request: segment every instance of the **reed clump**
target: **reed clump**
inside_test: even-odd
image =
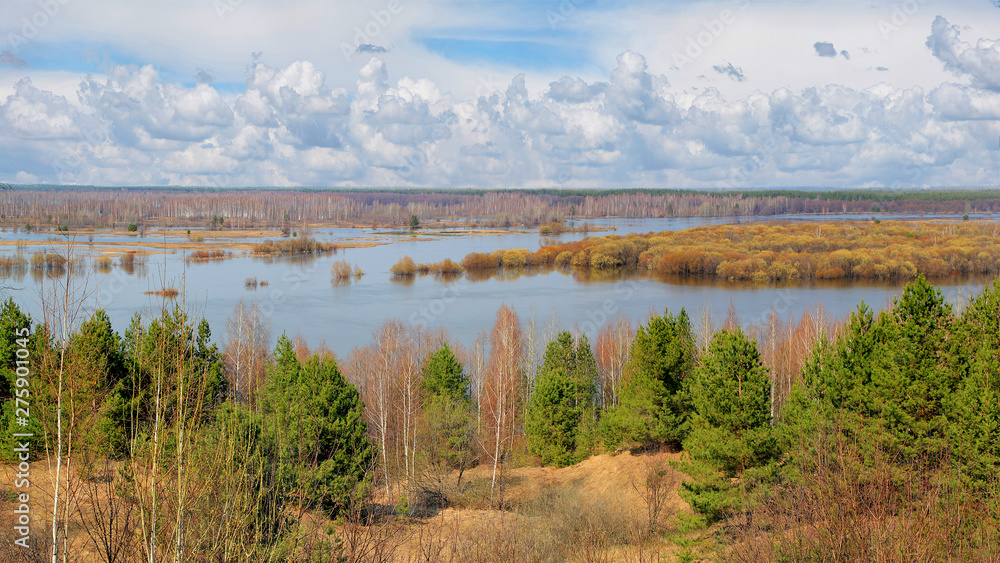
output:
[[[94,259],[94,267],[99,271],[104,272],[108,272],[112,269],[113,265],[113,261],[111,257],[107,256],[102,256]]]
[[[0,257],[0,275],[9,275],[13,273],[26,271],[29,262],[21,254],[9,257]]]
[[[447,276],[456,276],[464,273],[465,269],[461,264],[455,262],[449,258],[435,263],[421,263],[416,266],[416,273],[423,275],[431,274]]]

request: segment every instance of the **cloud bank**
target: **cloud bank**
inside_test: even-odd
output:
[[[73,102],[22,79],[0,106],[0,169],[15,179],[49,183],[111,185],[284,186],[439,186],[443,187],[632,186],[710,187],[996,185],[998,172],[997,145],[1000,130],[1000,42],[984,38],[971,45],[960,38],[960,29],[938,16],[925,46],[956,79],[928,91],[880,84],[861,90],[830,84],[795,91],[785,88],[729,100],[713,87],[677,91],[663,75],[651,73],[641,52],[622,51],[607,79],[589,82],[573,76],[554,77],[541,91],[529,91],[523,73],[476,97],[459,99],[426,78],[393,77],[378,45],[364,46],[371,56],[351,83],[334,84],[308,59],[273,68],[255,57],[248,68],[244,91],[226,94],[212,86],[212,72],[200,70],[194,85],[165,81],[152,65],[111,65],[105,76],[83,78]],[[738,82],[744,79],[742,69],[729,64],[714,69]],[[832,44],[815,43],[818,56],[837,56]]]

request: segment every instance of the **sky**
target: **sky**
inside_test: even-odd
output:
[[[411,187],[722,188],[791,187],[908,188],[991,186],[1000,185],[1000,0],[809,1],[805,0],[624,1],[582,0],[3,0],[0,4],[0,181],[17,184],[255,187]]]

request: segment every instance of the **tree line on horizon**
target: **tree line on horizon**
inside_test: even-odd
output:
[[[1000,213],[1000,194],[995,190],[835,190],[831,191],[779,190],[716,191],[635,189],[609,190],[281,190],[217,190],[133,188],[45,189],[20,188],[0,191],[0,223],[11,228],[33,230],[125,229],[130,225],[143,232],[148,226],[198,227],[208,229],[301,229],[311,223],[327,223],[407,229],[413,216],[425,226],[440,224],[475,224],[479,226],[534,228],[566,219],[696,217],[747,217],[805,213],[907,213]]]

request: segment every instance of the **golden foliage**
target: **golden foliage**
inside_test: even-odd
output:
[[[547,266],[571,267],[580,271],[601,272],[644,270],[650,273],[717,277],[732,281],[768,282],[819,279],[856,279],[909,280],[921,273],[931,277],[959,274],[993,274],[1000,271],[1000,243],[995,226],[981,223],[907,222],[830,222],[818,227],[814,224],[759,223],[755,224],[705,226],[682,231],[597,237],[544,247],[534,253],[521,249],[469,254],[461,261],[467,270],[515,270]]]

